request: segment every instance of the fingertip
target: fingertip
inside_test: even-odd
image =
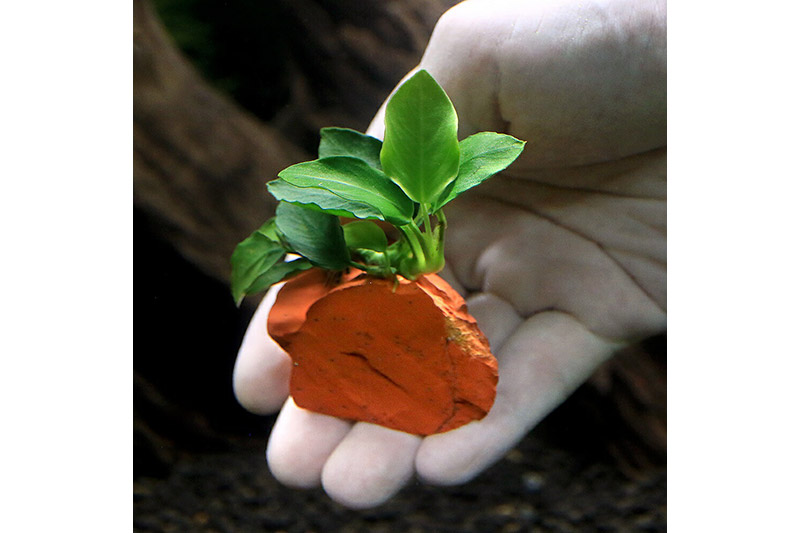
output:
[[[386,502],[411,480],[414,472],[414,459],[421,440],[418,436],[367,423],[356,423],[352,430],[331,455],[322,471],[322,486],[331,499],[342,505],[351,509],[366,509],[376,507]]]
[[[265,415],[274,413],[279,409],[289,394],[289,382],[291,371],[291,363],[288,356],[277,350],[262,357],[238,357],[233,370],[233,391],[238,402],[246,409],[255,414]]]
[[[502,457],[507,449],[515,442],[515,432],[498,426],[503,422],[502,417],[487,417],[482,420],[474,422],[448,432],[427,437],[422,443],[415,459],[415,466],[418,478],[426,484],[441,486],[450,486],[462,484],[471,480]]]
[[[233,390],[238,402],[246,409],[257,414],[270,414],[276,412],[285,401],[289,393],[289,380],[291,372],[291,360],[275,341],[270,338],[266,330],[267,317],[277,295],[277,288],[273,288],[267,294],[254,314],[244,336],[233,370]]]
[[[352,424],[341,419],[301,409],[289,397],[280,413],[270,436],[266,453],[268,466],[272,474],[280,483],[293,488],[312,488],[320,486],[323,467],[333,451],[350,430]]]

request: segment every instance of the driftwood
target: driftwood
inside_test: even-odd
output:
[[[608,452],[628,475],[634,476],[655,466],[666,464],[667,450],[667,424],[666,335],[660,335],[623,350],[596,371],[586,384],[584,396],[579,399],[582,408],[593,414],[595,424],[603,431],[612,436],[606,443]]]

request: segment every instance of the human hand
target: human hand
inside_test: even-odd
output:
[[[372,507],[388,499],[416,473],[424,482],[446,485],[466,482],[496,461],[590,375],[597,366],[625,344],[666,329],[666,235],[665,28],[663,3],[616,0],[588,7],[572,2],[528,3],[469,0],[442,16],[420,66],[427,69],[448,92],[460,116],[460,138],[480,130],[504,131],[529,142],[524,154],[512,167],[448,205],[447,267],[443,276],[468,297],[467,302],[498,358],[500,375],[495,403],[487,417],[452,431],[423,438],[362,422],[355,423],[299,409],[287,395],[291,361],[266,334],[266,318],[277,291],[273,287],[255,314],[244,339],[234,372],[234,388],[240,403],[253,412],[267,414],[283,406],[271,435],[266,455],[272,472],[280,482],[297,487],[322,486],[333,499],[352,508]],[[382,135],[381,111],[367,133]]]

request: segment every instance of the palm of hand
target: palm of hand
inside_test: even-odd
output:
[[[523,320],[543,312],[559,313],[571,318],[597,337],[613,342],[626,342],[658,332],[664,327],[666,300],[666,150],[660,149],[644,154],[606,163],[560,170],[530,171],[523,174],[497,176],[448,209],[448,263],[457,283],[467,291],[502,301]]]

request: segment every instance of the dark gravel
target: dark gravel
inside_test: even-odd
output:
[[[288,489],[278,484],[270,474],[265,463],[262,439],[244,441],[224,452],[180,454],[167,477],[139,477],[134,485],[134,530],[165,532],[330,532],[379,532],[388,531],[423,532],[619,531],[666,531],[666,467],[654,467],[632,479],[623,475],[613,462],[556,448],[535,430],[500,462],[473,481],[459,487],[441,488],[414,483],[381,507],[367,511],[350,511],[330,501],[321,490],[304,491]]]

